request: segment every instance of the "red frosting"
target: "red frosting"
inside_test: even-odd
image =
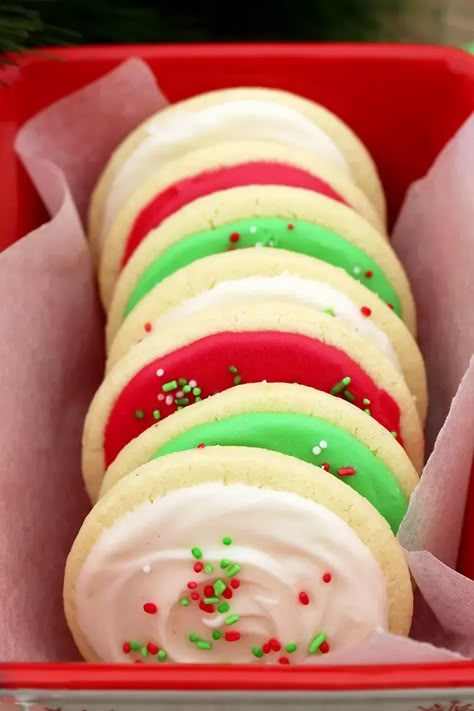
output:
[[[142,210],[136,218],[127,241],[121,265],[124,266],[145,236],[153,229],[157,227],[168,217],[190,202],[214,192],[240,186],[257,185],[278,185],[294,187],[310,190],[344,203],[344,199],[325,182],[307,171],[292,165],[269,161],[254,161],[243,164],[228,166],[202,172],[174,183],[154,197]]]
[[[372,416],[388,430],[400,434],[400,410],[394,399],[374,382],[344,351],[307,336],[295,333],[264,331],[260,332],[225,332],[207,336],[151,362],[140,370],[131,380],[117,398],[105,427],[104,442],[105,459],[107,467],[127,443],[157,421],[158,411],[160,420],[176,411],[175,399],[183,386],[168,392],[162,390],[163,385],[183,378],[189,383],[195,381],[202,392],[181,394],[192,404],[197,397],[204,398],[232,387],[236,378],[245,383],[267,381],[297,383],[328,392],[345,377],[349,376],[352,382],[346,387],[355,398],[354,404],[362,409],[369,408]],[[157,397],[161,395],[172,398],[171,404]],[[162,376],[156,373],[162,369]]]

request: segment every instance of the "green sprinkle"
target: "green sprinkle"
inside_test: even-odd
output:
[[[391,435],[395,438],[399,437],[398,436],[398,433],[394,431],[391,431]]]
[[[351,382],[351,377],[347,376],[333,386],[330,392],[331,395],[336,395],[343,391]]]
[[[198,560],[200,560],[203,556],[201,549],[198,547],[193,547],[191,550],[191,552],[194,558],[195,558]]]
[[[196,397],[195,400],[195,402],[199,402],[203,399],[200,397]]]
[[[174,380],[166,383],[162,385],[162,388],[163,392],[168,392],[174,390],[178,388],[178,384],[176,380]]]
[[[218,596],[222,595],[223,591],[226,589],[226,585],[222,580],[218,579],[214,584],[213,587],[215,594]]]
[[[145,415],[144,411],[142,410],[136,410],[134,414],[134,417],[139,420],[140,420],[144,419]]]
[[[343,394],[345,398],[346,399],[350,402],[353,403],[355,400],[355,396],[348,390],[344,390]]]
[[[225,624],[229,626],[239,621],[240,617],[240,615],[236,613],[235,613],[226,618],[225,623]]]
[[[330,308],[328,308],[324,310],[324,313],[329,314],[327,315],[335,316],[335,312],[334,309]]]
[[[214,630],[212,634],[212,636],[214,640],[218,640],[222,637],[222,633],[218,630]]]
[[[211,605],[216,604],[219,602],[219,598],[217,597],[207,597],[209,598],[204,598],[204,603],[208,605],[210,604]]]
[[[289,653],[293,653],[297,648],[297,644],[295,643],[289,643],[286,647],[286,651]]]
[[[239,573],[242,567],[238,564],[233,564],[226,572],[226,573],[228,577],[232,577]]]
[[[231,562],[229,559],[222,559],[220,562],[220,568],[223,569],[227,568],[230,566]]]
[[[238,368],[235,366],[229,366],[229,369],[230,373],[234,374],[238,373]]]
[[[182,389],[184,393],[190,393],[192,389],[190,385],[187,384],[183,386]]]
[[[201,640],[196,643],[197,648],[204,650],[211,650],[212,648],[212,643],[207,641],[203,641]]]
[[[253,647],[252,649],[252,653],[253,653],[255,657],[259,658],[263,657],[264,653],[262,649],[257,647]]]
[[[180,605],[184,607],[189,606],[190,604],[190,600],[187,598],[184,598],[180,599]]]
[[[364,405],[370,405],[371,403],[371,402],[368,398],[364,398],[362,402],[363,402]]]
[[[164,650],[162,649],[158,651],[157,657],[160,662],[161,662],[165,661],[167,658],[167,652]]]
[[[326,635],[323,633],[321,633],[315,637],[311,642],[308,648],[308,650],[310,654],[314,654],[319,648],[322,643],[326,640]]]
[[[130,641],[129,643],[131,650],[136,651],[137,651],[140,649],[140,645],[139,643],[134,641]]]
[[[240,384],[242,380],[242,377],[240,375],[236,375],[233,380],[233,384],[236,385]]]
[[[223,613],[229,611],[230,607],[228,603],[226,601],[219,606],[218,607],[218,612]]]
[[[204,568],[204,572],[207,574],[208,574],[212,573],[214,569],[212,565],[211,564],[207,564]]]
[[[189,403],[189,398],[183,397],[184,398],[179,398],[175,400],[175,404],[180,405],[188,405]]]
[[[192,389],[192,392],[194,396],[198,396],[201,395],[202,391],[201,388],[197,387],[196,387]]]
[[[227,546],[232,544],[232,538],[228,536],[226,536],[222,539],[222,543]]]
[[[178,381],[179,386],[182,387],[187,385],[187,380],[184,378],[179,378]]]
[[[177,410],[182,410],[183,408],[182,404],[181,406],[180,404],[178,407],[177,405]]]
[[[197,642],[199,640],[199,636],[195,633],[191,633],[189,636],[189,641],[193,643]]]
[[[370,410],[367,408],[366,408],[362,411],[365,413],[370,416],[371,414]]]
[[[154,410],[153,412],[153,416],[155,420],[159,420],[161,416],[161,414],[159,410]]]
[[[143,646],[140,651],[143,658],[148,658],[149,654],[149,652],[146,646]]]

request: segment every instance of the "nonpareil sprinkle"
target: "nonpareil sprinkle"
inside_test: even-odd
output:
[[[160,662],[164,662],[167,658],[167,652],[164,650],[162,649],[158,651],[157,657]]]
[[[264,653],[262,649],[258,647],[253,647],[252,650],[253,655],[258,658],[260,658],[264,656]]]
[[[220,605],[219,605],[217,609],[219,611],[217,612],[224,613],[230,610],[230,605],[226,602],[225,602]]]
[[[243,378],[239,375],[236,375],[233,380],[233,384],[236,386],[241,383],[242,379]]]
[[[235,366],[229,366],[229,372],[233,374],[239,373],[238,372],[238,368]]]
[[[207,575],[208,574],[212,573],[214,569],[212,565],[211,564],[207,564],[206,566],[205,564],[204,571]]]
[[[222,559],[220,562],[220,567],[221,569],[225,569],[229,567],[231,565],[231,561],[228,559]]]
[[[287,653],[292,653],[297,650],[297,644],[295,643],[289,643],[288,645],[287,643],[285,650],[286,648]]]
[[[222,539],[222,543],[227,546],[231,545],[232,543],[232,539],[230,536],[226,536]]]
[[[141,420],[145,418],[145,414],[143,410],[136,410],[134,413],[134,417],[139,420]]]

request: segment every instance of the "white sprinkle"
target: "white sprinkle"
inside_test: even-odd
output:
[[[256,248],[260,248],[264,246],[262,242],[257,242],[255,245]]]
[[[265,379],[260,382],[264,383],[267,383],[267,380]]]
[[[257,229],[257,227],[253,226],[248,230],[253,234],[256,233]]]
[[[319,455],[321,452],[321,448],[318,446],[314,446],[316,447],[313,447],[312,451],[314,455]]]
[[[156,373],[157,376],[160,377],[164,375],[164,370],[161,368],[157,370]]]
[[[184,395],[183,391],[179,391],[176,393],[176,397],[178,398],[182,398]]]
[[[356,266],[353,269],[353,273],[356,274],[360,274],[361,270],[360,267]]]
[[[160,393],[157,397],[158,401],[163,401],[165,398],[164,394]]]
[[[143,566],[143,568],[142,569],[145,574],[147,574],[151,572],[151,566],[147,564],[148,565]]]
[[[328,446],[326,441],[323,440],[319,442],[319,445],[322,450],[323,449],[327,448],[327,446]]]
[[[193,388],[197,386],[197,381],[193,380],[190,380],[189,383],[188,383],[191,388]]]
[[[275,245],[275,242],[273,240],[269,240],[267,244],[267,246],[272,247],[276,246]]]
[[[166,404],[169,405],[173,404],[174,398],[172,395],[167,395],[165,401]]]

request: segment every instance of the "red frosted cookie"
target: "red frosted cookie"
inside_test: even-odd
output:
[[[398,438],[419,472],[423,463],[423,436],[421,424],[411,395],[401,374],[385,356],[351,328],[330,316],[299,305],[268,301],[264,304],[239,303],[202,312],[198,320],[192,316],[167,327],[131,349],[106,376],[91,405],[85,423],[83,442],[83,472],[88,492],[93,500],[97,497],[105,470],[125,445],[146,428],[180,408],[243,382],[267,381],[298,383],[350,399],[354,406],[364,410]]]

